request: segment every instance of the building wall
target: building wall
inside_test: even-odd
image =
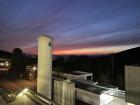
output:
[[[100,95],[95,94],[81,89],[77,88],[76,89],[76,98],[80,100],[85,102],[86,103],[87,103],[91,105],[100,105]]]
[[[140,67],[134,66],[125,66],[125,83],[126,97],[126,102],[136,104],[136,105],[140,105]]]
[[[55,98],[53,98],[56,103],[61,104],[62,103],[62,99],[60,98],[62,98],[63,88],[63,80],[54,80],[54,93],[53,97]]]
[[[54,96],[53,94],[54,100],[55,102],[61,105],[75,105],[75,84],[73,82],[66,80],[54,80]]]
[[[74,71],[82,74],[77,75],[65,73],[60,73],[62,72],[58,73],[62,76],[66,77],[66,78],[71,80],[76,79],[80,79],[87,80],[90,75],[90,79],[92,82],[93,78],[93,74],[91,73],[78,71]],[[53,71],[53,74],[57,74],[57,72]]]
[[[51,99],[51,95],[52,93],[51,94],[52,85],[51,87],[52,83],[52,45],[53,41],[51,37],[44,35],[40,36],[39,35],[38,42],[38,66],[37,81],[37,92]]]
[[[76,88],[76,98],[80,100],[85,102],[86,103],[90,104],[91,105],[108,105],[108,103],[109,103],[113,100],[113,96],[103,93],[99,94],[94,93],[86,91],[87,90],[81,90],[83,89]],[[112,93],[113,95],[113,92]]]
[[[63,82],[63,90],[62,101],[62,105],[75,105],[75,84],[72,82],[68,80],[67,80]]]

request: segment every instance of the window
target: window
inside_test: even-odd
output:
[[[52,44],[50,41],[48,44],[51,48]]]
[[[87,80],[91,80],[91,76],[87,76]]]

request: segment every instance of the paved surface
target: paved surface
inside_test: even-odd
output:
[[[22,97],[17,97],[15,101],[13,101],[10,103],[8,104],[11,105],[37,105],[37,103],[36,103],[29,98],[25,95],[20,96]]]
[[[13,90],[19,92],[25,88],[28,88],[26,87],[30,88],[30,89],[35,91],[36,89],[36,81],[22,80],[10,80],[2,78],[0,78],[0,87],[2,87],[9,90]],[[17,97],[16,101],[14,101],[9,105],[19,105],[21,104],[17,104],[15,103],[19,103],[22,101],[20,101],[21,99],[24,104],[22,105],[36,105],[35,103],[25,96],[22,97],[18,98]],[[115,97],[113,101],[107,105],[127,105],[124,99],[118,98]],[[1,96],[0,98],[0,105],[7,105],[7,103],[3,101]],[[78,101],[77,100],[76,105],[88,105],[90,104],[83,103]],[[1,104],[2,103],[4,104]]]
[[[1,95],[0,96],[0,105],[8,105],[6,101],[5,101]]]
[[[13,80],[2,78],[0,78],[0,87],[1,87],[7,90],[13,90],[17,92],[18,93],[22,91],[24,89],[28,87],[30,89],[35,91],[36,89],[36,81],[22,80],[18,79],[20,80]],[[4,98],[0,96],[0,105],[39,105],[35,103],[37,102],[35,102],[25,95],[20,96],[22,97],[18,97],[17,95],[16,100],[12,101],[13,102],[8,103],[3,99]]]
[[[30,90],[34,90],[35,92],[36,88],[36,81],[34,80],[35,81],[23,80],[18,79],[20,80],[12,80],[8,79],[0,78],[0,87],[5,88],[7,90],[13,90],[17,92],[19,92],[25,88],[29,88]]]

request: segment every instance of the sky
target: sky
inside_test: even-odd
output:
[[[26,53],[37,54],[37,38],[41,35],[49,35],[54,38],[53,49],[53,54],[58,55],[84,55],[105,54],[116,53],[128,49],[140,46],[140,0],[0,0],[0,50],[11,51],[15,48],[21,48]]]

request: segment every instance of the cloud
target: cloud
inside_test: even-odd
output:
[[[130,46],[139,45],[140,43],[140,22],[139,20],[140,16],[139,12],[140,8],[139,6],[140,4],[139,0],[131,1],[133,0],[113,1],[109,0],[105,1],[87,0],[89,1],[83,0],[58,0],[42,0],[24,0],[19,2],[18,0],[10,1],[1,0],[0,3],[0,49],[11,51],[14,47],[21,47],[25,52],[32,53],[36,53],[37,42],[37,38],[40,34],[44,34],[51,35],[54,39],[54,52],[62,51],[67,50],[66,51],[79,49],[82,52],[80,49],[88,49],[108,47]],[[107,52],[117,52],[118,49],[114,50],[113,49],[108,51],[100,51],[100,53]],[[129,48],[125,47],[123,48]],[[88,52],[83,52],[86,53]]]

